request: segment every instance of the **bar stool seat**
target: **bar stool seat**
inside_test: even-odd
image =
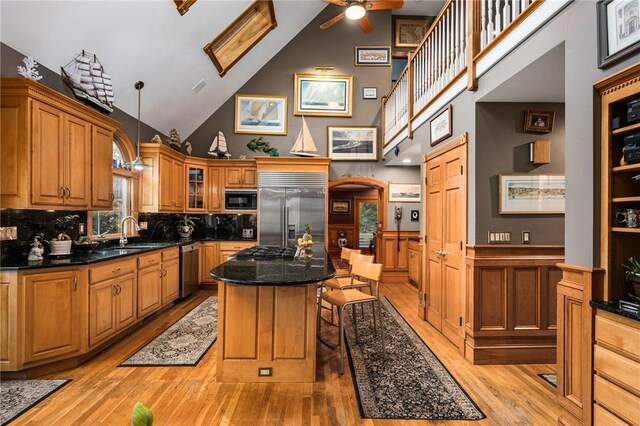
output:
[[[334,278],[324,281],[326,287],[333,290],[338,290],[355,287],[368,287],[370,283],[349,277],[342,277],[338,278]]]
[[[342,307],[347,304],[358,302],[373,301],[378,300],[375,296],[367,294],[355,289],[347,289],[340,291],[336,291],[324,292],[321,297],[327,302],[333,305]]]

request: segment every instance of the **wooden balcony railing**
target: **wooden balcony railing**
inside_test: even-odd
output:
[[[477,87],[475,65],[509,33],[515,28],[545,0],[449,0],[444,7],[413,54],[410,54],[407,66],[388,95],[382,98],[383,114],[383,143],[385,147],[396,139],[406,130],[406,137],[412,137],[412,122],[419,116],[455,83],[467,76],[467,88],[473,91]]]

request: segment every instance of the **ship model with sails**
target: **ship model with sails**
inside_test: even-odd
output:
[[[226,138],[224,134],[221,130],[219,130],[213,141],[207,153],[213,157],[230,159],[231,155],[228,153],[227,146]]]
[[[81,101],[95,107],[100,110],[107,113],[113,112],[114,98],[113,88],[110,75],[104,72],[104,68],[95,54],[88,53],[83,51],[67,64],[61,68],[61,72],[64,83],[71,89],[76,97]]]

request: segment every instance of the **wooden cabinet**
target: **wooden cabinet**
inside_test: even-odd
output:
[[[207,188],[207,173],[208,169],[205,164],[203,165],[187,162],[185,165],[185,172],[187,188],[186,189],[186,203],[185,210],[189,212],[205,212],[207,207],[207,197],[208,193]]]
[[[179,248],[172,248],[174,249],[167,250],[162,253],[163,258],[162,269],[162,306],[171,303],[179,297],[179,284],[180,280],[179,259]]]
[[[140,212],[185,212],[185,169],[184,156],[164,145],[152,143],[140,144],[140,153],[142,161],[149,166],[142,171],[140,190]]]
[[[230,241],[228,242],[220,242],[218,264],[221,264],[227,261],[229,257],[246,248],[252,247],[257,244],[254,242],[248,242]]]
[[[224,169],[221,167],[209,167],[207,180],[208,184],[208,188],[207,211],[213,213],[222,212],[224,207],[224,203],[223,199],[224,193],[223,181],[224,179]]]
[[[160,168],[159,170],[160,176],[158,183],[159,191],[159,205],[161,211],[176,211],[180,212],[184,210],[184,180],[184,163],[167,156],[161,155],[159,160]]]
[[[137,274],[138,286],[138,294],[137,315],[140,319],[160,309],[162,305],[162,283],[161,279],[163,274],[160,264],[156,264],[139,270]]]
[[[115,300],[117,293],[117,289],[114,279],[93,284],[89,286],[89,347],[93,347],[98,343],[113,335],[116,331],[115,314]]]
[[[110,192],[107,181],[107,188],[92,184],[92,170],[96,169],[95,179],[107,172],[107,160],[111,164],[111,150],[107,151],[103,146],[105,139],[111,140],[111,136],[118,125],[115,121],[39,83],[24,79],[2,79],[2,97],[1,101],[2,117],[0,161],[4,164],[0,172],[0,202],[4,208],[30,208],[89,209],[94,199],[98,201],[97,207],[108,206]]]
[[[257,188],[257,171],[256,167],[231,167],[227,166],[225,169],[225,188]]]
[[[103,209],[108,210],[112,208],[112,203],[114,198],[113,187],[113,171],[112,167],[113,145],[113,133],[101,128],[93,126],[92,142],[91,179],[92,184],[91,199],[91,207],[94,209]]]
[[[409,258],[408,263],[409,279],[415,283],[419,289],[420,287],[421,277],[422,247],[419,241],[409,240],[408,247]]]
[[[200,277],[199,282],[212,284],[217,282],[210,275],[210,270],[219,264],[219,242],[204,242],[201,244],[200,255]]]

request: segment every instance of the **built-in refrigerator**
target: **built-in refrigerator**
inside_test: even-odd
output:
[[[306,224],[311,225],[313,242],[324,247],[326,208],[326,187],[327,177],[324,173],[282,172],[260,172],[258,178],[258,244],[263,245],[284,247],[297,245],[297,241],[304,233]]]

